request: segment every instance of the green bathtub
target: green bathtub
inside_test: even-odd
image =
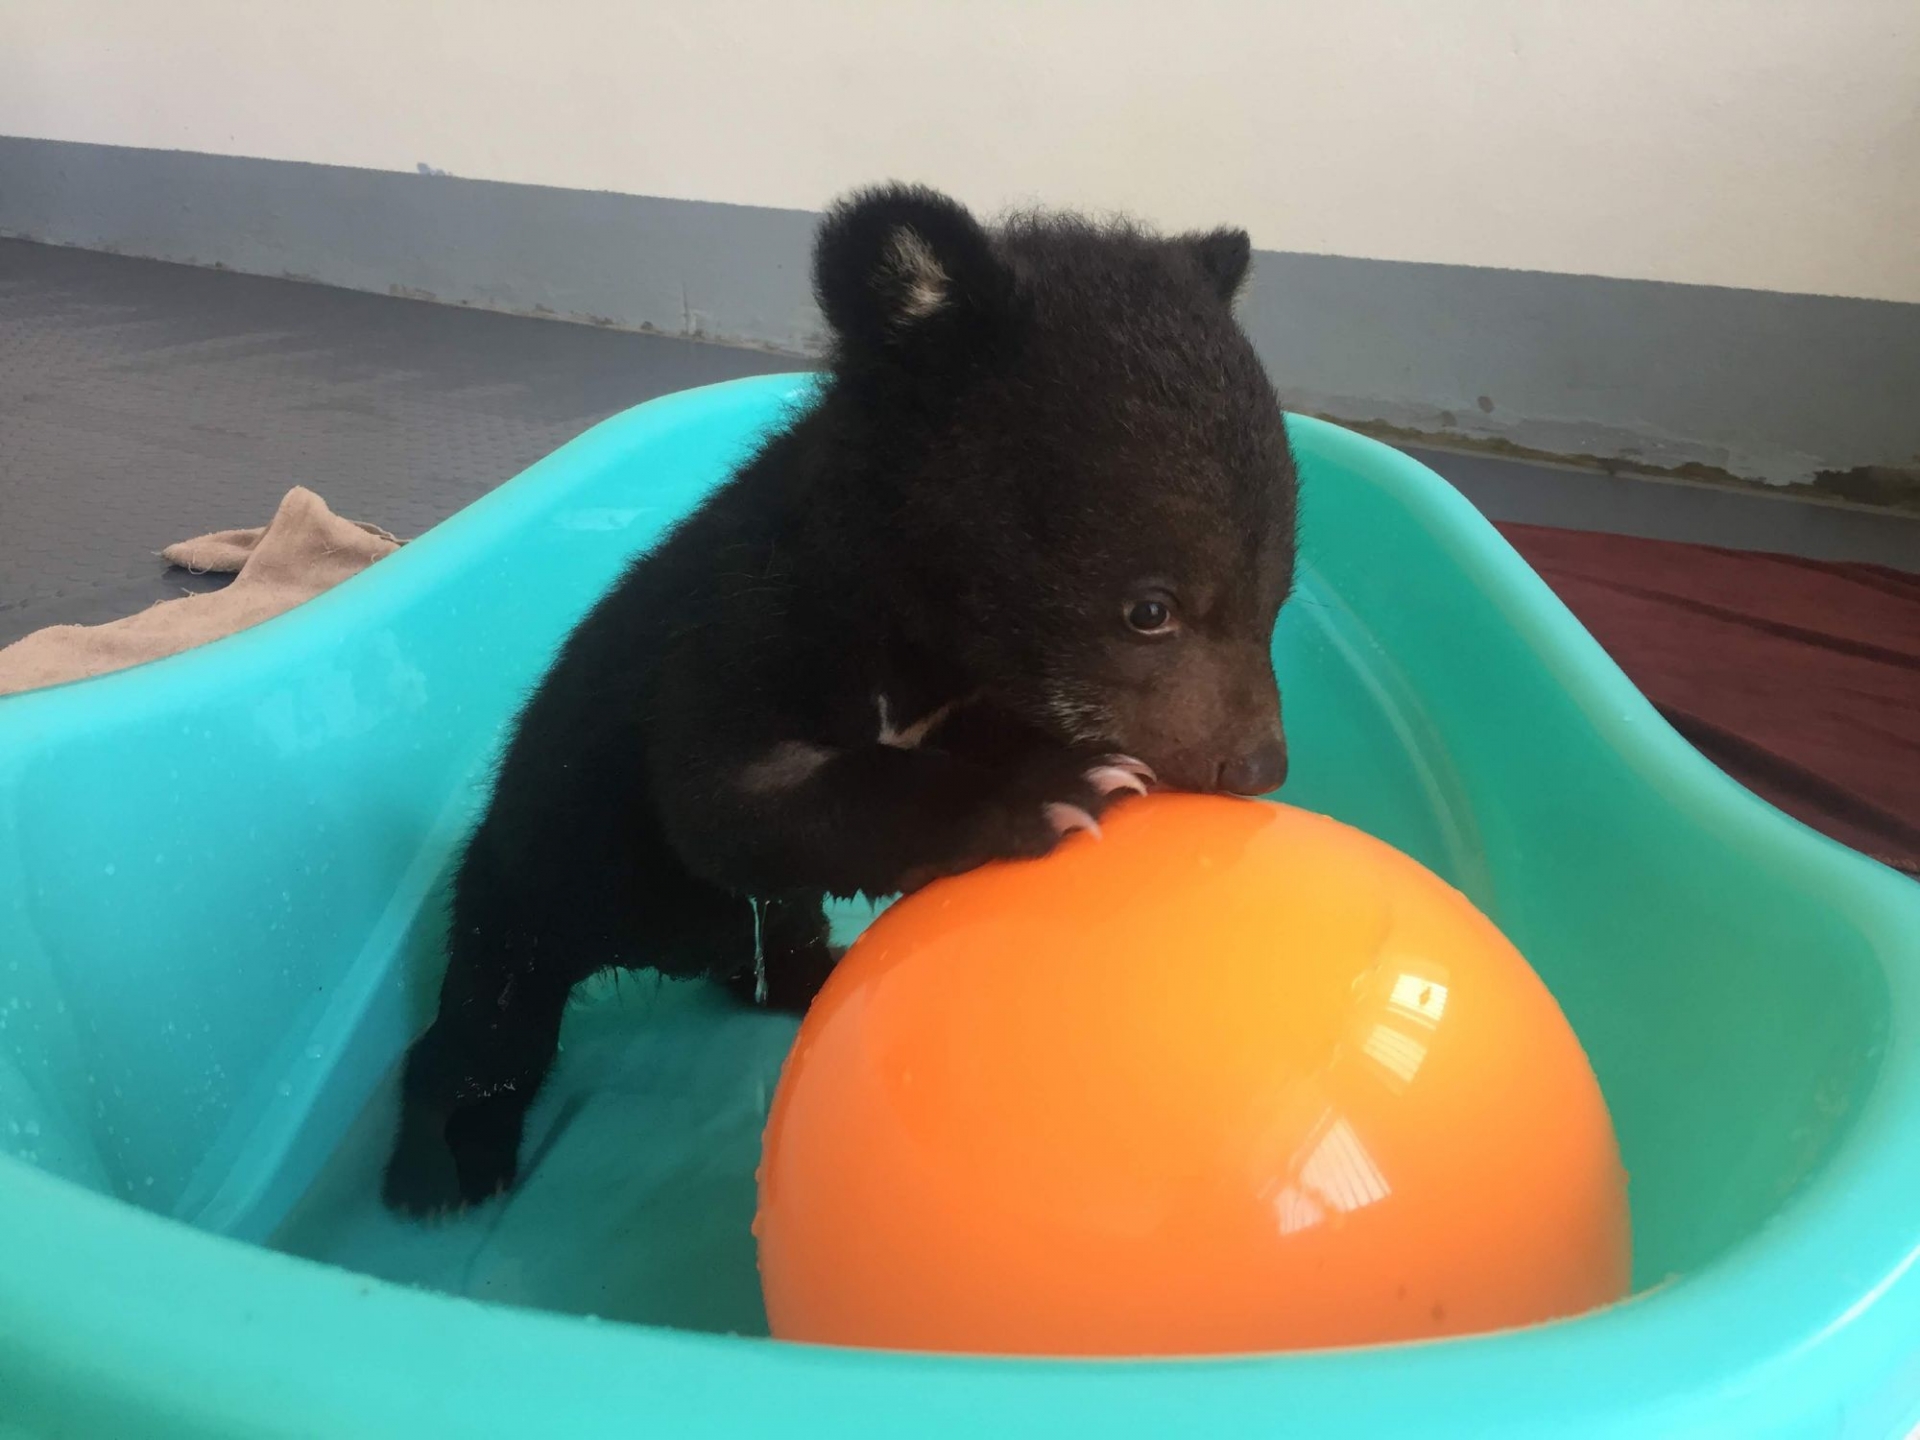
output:
[[[1520,1332],[1412,1346],[1230,1360],[1133,1363],[1004,1362],[813,1350],[765,1340],[749,1232],[760,1125],[792,1023],[730,1006],[704,986],[632,977],[595,986],[570,1010],[561,1064],[529,1127],[527,1182],[510,1200],[431,1228],[385,1216],[371,1194],[392,1119],[393,1068],[437,985],[441,889],[507,720],[564,634],[631,556],[698,500],[807,389],[791,376],[679,394],[606,422],[356,580],[256,630],[136,671],[0,701],[0,1433],[42,1436],[1058,1435],[1905,1435],[1920,1409],[1920,888],[1812,834],[1728,781],[1671,732],[1540,582],[1461,498],[1414,460],[1330,425],[1293,421],[1304,487],[1302,580],[1275,637],[1295,763],[1286,798],[1372,830],[1448,877],[1491,914],[1537,966],[1586,1045],[1614,1113],[1632,1186],[1637,1295],[1594,1316]]]

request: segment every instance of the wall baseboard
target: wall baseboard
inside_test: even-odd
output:
[[[1241,314],[1287,406],[1407,441],[1725,483],[1792,487],[1857,502],[1920,509],[1920,305],[1582,276],[1260,251]],[[802,355],[818,353],[822,333],[807,274],[814,215],[804,212],[361,169],[0,136],[0,235],[466,305],[761,347]]]

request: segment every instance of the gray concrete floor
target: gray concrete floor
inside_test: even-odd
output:
[[[264,523],[290,485],[306,484],[338,513],[411,536],[422,532],[599,420],[634,403],[691,386],[796,367],[785,357],[0,239],[0,644],[50,623],[96,623],[222,580],[164,567],[154,553],[164,545],[205,531]]]
[[[416,535],[606,415],[653,396],[724,379],[796,368],[793,358],[0,239],[0,644],[49,623],[98,623],[216,581],[165,568],[154,553],[165,544],[203,531],[263,523],[290,484],[307,484],[341,514]],[[1920,521],[1694,487],[1618,479],[1485,457],[1416,451],[1493,517],[1920,568]]]

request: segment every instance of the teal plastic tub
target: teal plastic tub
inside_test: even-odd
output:
[[[597,986],[569,1011],[562,1062],[530,1125],[526,1185],[508,1201],[430,1229],[382,1215],[371,1195],[392,1119],[392,1070],[437,984],[441,888],[508,718],[568,629],[628,559],[721,479],[807,387],[793,376],[684,393],[611,419],[351,583],[253,631],[143,669],[0,702],[0,1431],[57,1436],[998,1435],[1904,1435],[1920,1409],[1920,888],[1810,833],[1725,779],[1668,729],[1536,577],[1452,490],[1412,459],[1325,423],[1293,421],[1304,486],[1302,581],[1275,637],[1295,759],[1286,797],[1384,836],[1465,889],[1531,957],[1585,1043],[1615,1116],[1632,1187],[1637,1294],[1612,1310],[1531,1330],[1420,1345],[1210,1361],[1119,1363],[1009,1362],[816,1350],[764,1340],[749,1227],[760,1126],[791,1023],[733,1007],[704,987],[633,978]]]

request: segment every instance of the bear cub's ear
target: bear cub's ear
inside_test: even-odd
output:
[[[850,342],[907,351],[940,336],[951,336],[990,324],[1008,314],[1012,289],[1012,275],[995,255],[986,233],[964,206],[926,187],[894,184],[855,193],[833,206],[821,228],[814,255],[815,290],[819,305],[836,332]]]
[[[1243,283],[1250,264],[1250,238],[1246,230],[1223,228],[1209,232],[1182,237],[1181,243],[1189,249],[1207,282],[1223,301],[1232,302]]]

